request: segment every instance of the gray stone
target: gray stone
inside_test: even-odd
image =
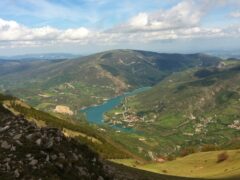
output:
[[[1,145],[2,148],[5,149],[10,149],[11,147],[10,143],[9,145],[7,141],[3,141]]]
[[[13,139],[15,140],[19,140],[22,136],[22,134],[18,134],[14,136]]]
[[[36,140],[36,144],[39,146],[41,146],[42,142],[42,139],[40,138]]]
[[[9,129],[10,127],[11,126],[6,126],[1,128],[0,127],[0,132],[3,132]]]
[[[17,168],[14,172],[15,177],[18,178],[20,177],[20,174],[18,169]]]
[[[33,160],[30,161],[32,162],[28,163],[33,166],[36,166],[34,165],[38,164],[38,160],[33,159]]]
[[[57,159],[57,155],[53,154],[55,155],[52,155],[50,156],[52,160],[56,160]]]

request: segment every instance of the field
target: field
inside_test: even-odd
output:
[[[193,154],[171,161],[167,161],[162,163],[142,164],[133,159],[111,160],[114,162],[128,166],[144,170],[162,174],[178,176],[191,177],[203,178],[210,179],[219,179],[223,178],[232,179],[237,179],[237,177],[240,177],[240,150],[229,150],[227,151],[214,151],[197,153]],[[226,152],[229,157],[225,161],[217,163],[218,155],[224,152]]]

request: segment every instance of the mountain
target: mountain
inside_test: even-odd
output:
[[[71,147],[86,144],[78,148],[82,154],[93,153],[100,165],[98,170],[91,162],[91,158],[84,160],[85,166],[89,167],[88,172],[97,175],[97,171],[105,174],[106,179],[117,175],[116,179],[183,179],[179,177],[153,174],[126,167],[105,160],[114,158],[114,162],[132,159],[135,163],[131,166],[138,167],[142,165],[148,167],[148,162],[170,162],[178,164],[177,157],[205,151],[236,149],[240,147],[239,129],[240,125],[239,102],[240,62],[232,59],[224,61],[219,58],[202,54],[164,54],[151,52],[131,50],[113,50],[84,57],[66,60],[12,61],[0,61],[0,89],[7,94],[12,94],[22,99],[2,96],[1,104],[3,115],[2,128],[6,127],[6,120],[15,124],[18,120],[27,126],[22,128],[28,133],[28,128],[32,131],[43,132],[40,137],[49,136],[48,142],[57,134],[61,134],[65,139],[62,146],[56,146],[53,152],[64,153],[68,151],[72,151]],[[125,131],[118,131],[108,126],[101,127],[88,124],[80,109],[86,106],[98,104],[123,93],[137,88],[151,86],[148,90],[135,95],[124,98],[120,106],[105,114],[106,123],[127,129]],[[32,150],[36,150],[35,159],[42,163],[42,156],[36,156],[44,149],[38,149],[39,137],[29,144]],[[7,133],[0,137],[7,137],[0,142],[5,146],[15,143],[15,139],[11,139]],[[166,173],[165,169],[159,170],[154,172],[172,175],[179,175],[176,170]],[[211,162],[208,163],[214,169],[220,166]],[[21,130],[21,126],[13,127],[14,131]],[[10,119],[3,113],[7,112],[11,114]],[[86,153],[82,152],[83,146],[87,148]],[[19,154],[19,160],[26,155]],[[53,174],[59,175],[53,167]],[[72,177],[70,169],[67,176]],[[28,144],[23,152],[28,151]],[[162,168],[172,168],[166,165]],[[192,168],[198,167],[195,163]],[[36,130],[29,127],[35,126]],[[221,167],[221,172],[226,170]],[[69,149],[64,149],[66,145]],[[82,162],[78,162],[80,167]],[[50,173],[51,169],[45,173]]]
[[[131,147],[131,151],[139,155],[156,159],[160,157],[171,158],[174,156],[184,155],[195,152],[201,151],[205,149],[209,150],[239,148],[240,146],[240,138],[239,134],[240,124],[240,113],[239,109],[240,105],[240,65],[239,61],[224,61],[216,67],[198,68],[191,68],[181,72],[177,72],[167,77],[148,91],[140,93],[138,95],[126,98],[122,105],[106,114],[108,123],[113,124],[121,124],[122,126],[131,127],[139,131],[137,135],[122,136],[114,134],[112,135],[113,139],[117,139],[122,145],[127,144],[125,147]]]
[[[79,56],[71,54],[63,53],[45,53],[43,54],[26,54],[22,55],[8,56],[0,56],[0,59],[5,60],[52,60],[65,59],[69,59],[77,57],[79,57]]]
[[[233,58],[240,59],[240,55],[239,51],[240,53],[239,48],[237,51],[237,49],[235,50],[220,50],[222,51],[218,50],[205,52],[210,55],[215,56],[221,57],[226,59],[231,58]]]
[[[54,118],[47,114],[39,111],[34,111],[34,109],[15,98],[8,96],[4,96],[0,94],[0,130],[1,134],[0,139],[0,179],[57,179],[96,179],[100,180],[104,179],[129,180],[141,179],[146,180],[156,179],[163,180],[186,180],[190,178],[162,175],[127,167],[113,163],[99,157],[99,155],[87,146],[78,136],[72,137],[66,136],[60,128],[54,128],[42,122],[49,123],[49,120]],[[61,120],[58,119],[55,123],[60,124],[66,127],[65,125],[61,124]],[[41,122],[36,118],[41,115]],[[31,118],[30,117],[29,112],[33,112]],[[21,113],[17,112],[21,109]]]
[[[64,105],[74,113],[78,117],[78,110],[84,107],[101,103],[108,99],[135,88],[146,86],[151,86],[157,83],[172,73],[193,67],[202,67],[215,66],[222,60],[215,57],[202,54],[191,54],[187,55],[179,54],[163,54],[151,52],[131,50],[113,50],[92,55],[85,57],[68,60],[42,61],[30,61],[23,62],[17,61],[1,62],[0,65],[1,74],[0,75],[1,89],[22,98],[35,107],[47,111],[53,111],[59,105]]]

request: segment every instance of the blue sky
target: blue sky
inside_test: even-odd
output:
[[[143,49],[164,52],[198,52],[210,50],[223,50],[240,49],[240,0],[163,0],[123,0],[119,1],[113,0],[14,0],[0,0],[0,55],[11,55],[29,53],[65,52],[69,53],[82,54],[117,48]]]

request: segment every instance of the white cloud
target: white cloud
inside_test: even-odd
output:
[[[129,22],[130,26],[137,27],[142,27],[147,25],[148,23],[148,14],[144,13],[141,13],[131,19]]]
[[[87,29],[83,27],[76,29],[68,29],[61,34],[59,38],[59,39],[64,40],[80,40],[85,38],[88,37],[89,33],[90,35],[90,31]]]
[[[142,12],[131,18],[124,23],[105,31],[90,29],[83,27],[65,29],[65,30],[47,26],[36,28],[27,27],[17,22],[0,19],[0,47],[13,47],[22,46],[26,47],[48,45],[52,45],[68,43],[106,45],[114,44],[148,42],[164,40],[188,39],[199,38],[224,37],[240,37],[240,26],[231,26],[226,28],[212,27],[204,27],[201,23],[202,18],[205,16],[206,10],[205,8],[208,3],[213,1],[205,0],[203,4],[199,5],[194,1],[188,0],[190,1],[183,1],[171,8],[166,10],[161,10],[154,12]],[[234,14],[236,17],[238,14]]]
[[[1,19],[0,20],[0,41],[18,41],[37,40],[49,40],[56,39],[60,31],[57,29],[47,26],[39,28],[28,28],[22,25],[21,25],[14,21],[8,21]]]
[[[230,16],[236,18],[240,18],[240,11],[238,11],[230,13]]]
[[[57,41],[61,40],[66,41],[72,41],[81,40],[85,38],[89,35],[90,31],[87,29],[83,27],[75,29],[70,29],[62,30],[58,29],[48,26],[46,26],[38,28],[29,28],[14,21],[8,21],[1,19],[0,20],[0,41],[18,41],[18,44],[20,41],[24,41],[24,44],[30,44],[32,43],[26,41]]]
[[[132,17],[128,22],[117,27],[112,29],[112,31],[123,31],[128,32],[139,31],[143,31],[170,30],[174,29],[187,28],[195,26],[200,22],[202,15],[203,17],[202,9],[191,1],[183,1],[170,9],[166,10],[159,10],[158,12],[152,13],[140,13],[136,16]]]

